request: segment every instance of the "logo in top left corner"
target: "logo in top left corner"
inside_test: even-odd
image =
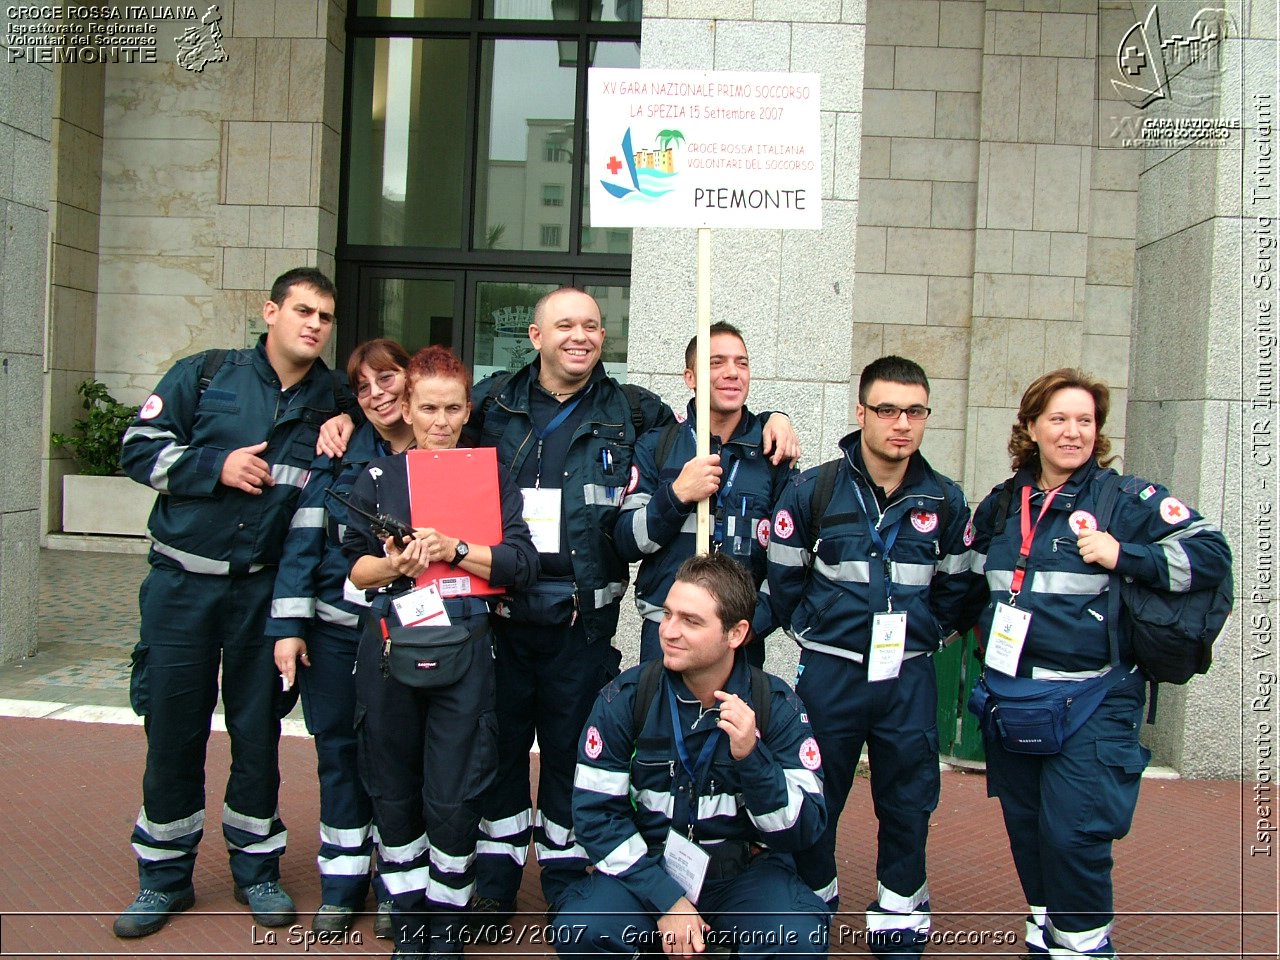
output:
[[[208,64],[228,61],[228,55],[222,43],[223,35],[220,25],[222,18],[218,4],[211,4],[198,25],[188,27],[182,35],[174,38],[179,50],[175,58],[177,64],[187,71],[201,73]]]

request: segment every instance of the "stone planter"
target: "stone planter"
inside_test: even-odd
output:
[[[145,536],[148,517],[156,495],[154,491],[124,476],[89,476],[72,474],[63,477],[63,495],[62,524],[64,533],[78,533]]]

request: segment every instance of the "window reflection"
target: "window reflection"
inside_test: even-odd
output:
[[[354,42],[354,70],[347,238],[350,243],[457,248],[461,247],[466,126],[465,91],[469,58],[467,41],[458,39],[356,38]]]

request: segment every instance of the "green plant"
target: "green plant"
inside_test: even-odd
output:
[[[92,378],[79,383],[77,390],[82,398],[82,405],[88,414],[74,423],[79,435],[52,433],[51,439],[54,446],[69,448],[81,471],[84,475],[105,476],[119,473],[121,469],[120,457],[123,434],[137,416],[140,407],[121,404],[112,397],[104,384]]]

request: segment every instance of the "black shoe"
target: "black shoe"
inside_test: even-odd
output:
[[[237,902],[249,905],[256,921],[264,926],[271,927],[279,927],[291,924],[296,916],[296,908],[290,896],[282,889],[277,881],[271,880],[245,887],[235,886],[234,897]]]
[[[149,935],[161,929],[167,922],[171,914],[187,910],[194,904],[194,891],[191,886],[184,890],[173,892],[167,892],[145,889],[140,890],[135,899],[114,921],[113,931],[116,936],[122,938],[135,938]]]
[[[353,922],[355,913],[354,908],[325,903],[320,906],[313,918],[312,931],[317,934],[331,935],[344,933],[349,930]]]
[[[393,902],[389,899],[378,902],[377,910],[374,921],[374,930],[376,938],[388,939],[394,937]]]
[[[501,941],[503,931],[514,914],[516,906],[515,901],[503,901],[489,897],[478,896],[472,900],[464,920],[469,942],[494,944]]]

